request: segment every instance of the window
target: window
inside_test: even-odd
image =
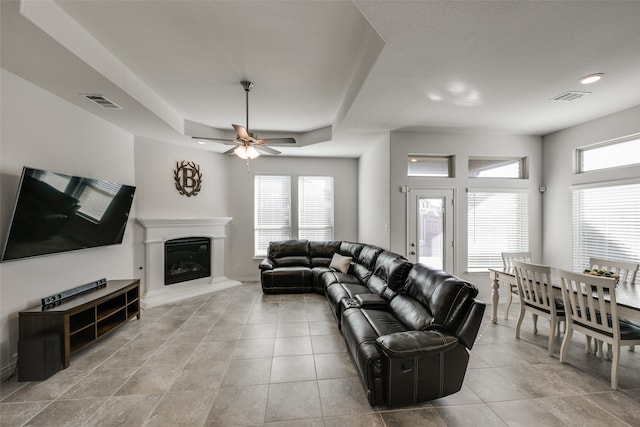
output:
[[[640,258],[640,223],[639,219],[640,205],[640,184],[633,184],[608,186],[573,190],[572,194],[573,210],[573,231],[572,235],[573,245],[572,258],[574,271],[580,271],[589,265],[589,257],[595,257],[614,260],[637,262]]]
[[[408,176],[431,177],[453,177],[453,156],[435,156],[413,155],[409,155],[408,160]]]
[[[285,240],[290,239],[291,233],[291,177],[287,176],[260,176],[256,175],[254,179],[254,252],[256,256],[265,256],[270,241]]]
[[[577,150],[578,162],[578,173],[631,165],[636,164],[640,164],[640,136],[636,135],[616,140],[616,141],[589,147],[585,147]]]
[[[528,194],[524,192],[502,191],[468,190],[468,272],[484,271],[488,268],[498,267],[502,266],[501,252],[521,252],[528,251],[529,236],[528,231]]]
[[[468,176],[471,178],[513,178],[522,179],[526,178],[525,158],[486,158],[479,157],[475,158],[469,158],[468,165]]]
[[[82,214],[89,219],[95,222],[100,222],[110,205],[122,186],[118,184],[95,180],[83,180],[80,186],[81,190],[78,198],[80,206],[78,212]]]
[[[333,178],[324,176],[307,177],[303,176],[298,178],[298,235],[300,239],[319,240],[327,241],[333,239],[333,224],[334,220],[333,197]]]
[[[285,240],[295,238],[314,240],[332,240],[334,227],[333,176],[301,176],[294,180],[289,176],[264,176],[256,175],[254,182],[255,189],[254,196],[254,256],[259,257],[265,256],[270,241]]]

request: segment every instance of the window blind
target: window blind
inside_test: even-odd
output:
[[[121,188],[120,184],[94,180],[85,180],[81,186],[81,191],[79,197],[79,201],[80,207],[78,211],[96,222],[100,222],[109,207],[115,196]]]
[[[488,268],[501,267],[502,263],[501,253],[506,251],[511,252],[528,251],[529,234],[528,219],[528,194],[524,192],[511,192],[503,191],[495,192],[470,190],[468,194],[468,254],[467,267],[468,271],[483,271]]]
[[[266,256],[268,247],[270,241],[286,240],[291,238],[291,178],[288,176],[262,176],[256,175],[254,179],[254,252],[255,256]]]
[[[333,239],[334,221],[333,196],[333,177],[327,176],[302,176],[298,178],[298,234],[300,239],[319,240],[329,241]]]
[[[639,262],[640,256],[640,184],[631,184],[572,190],[573,220],[572,245],[572,266],[575,271],[581,271],[589,265],[589,258],[594,257],[622,261]]]

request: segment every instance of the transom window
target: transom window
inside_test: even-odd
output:
[[[440,156],[418,155],[408,155],[408,165],[407,174],[408,176],[429,177],[453,177],[453,156]]]
[[[469,159],[468,164],[468,176],[471,178],[513,178],[522,179],[526,178],[526,158],[496,158],[474,157]]]
[[[632,136],[623,138],[597,145],[581,148],[577,150],[577,155],[578,173],[588,172],[598,170],[640,164],[640,135],[634,135]]]

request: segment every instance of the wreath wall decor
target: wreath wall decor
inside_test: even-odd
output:
[[[176,162],[176,168],[174,171],[174,177],[176,189],[178,190],[179,194],[189,197],[197,195],[201,189],[202,180],[203,180],[199,165],[194,162],[183,161],[179,162]]]

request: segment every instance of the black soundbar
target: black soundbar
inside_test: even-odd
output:
[[[86,284],[45,297],[41,299],[42,305],[44,306],[49,305],[54,303],[58,303],[66,299],[88,291],[106,286],[107,281],[106,278],[102,278],[95,281]]]

